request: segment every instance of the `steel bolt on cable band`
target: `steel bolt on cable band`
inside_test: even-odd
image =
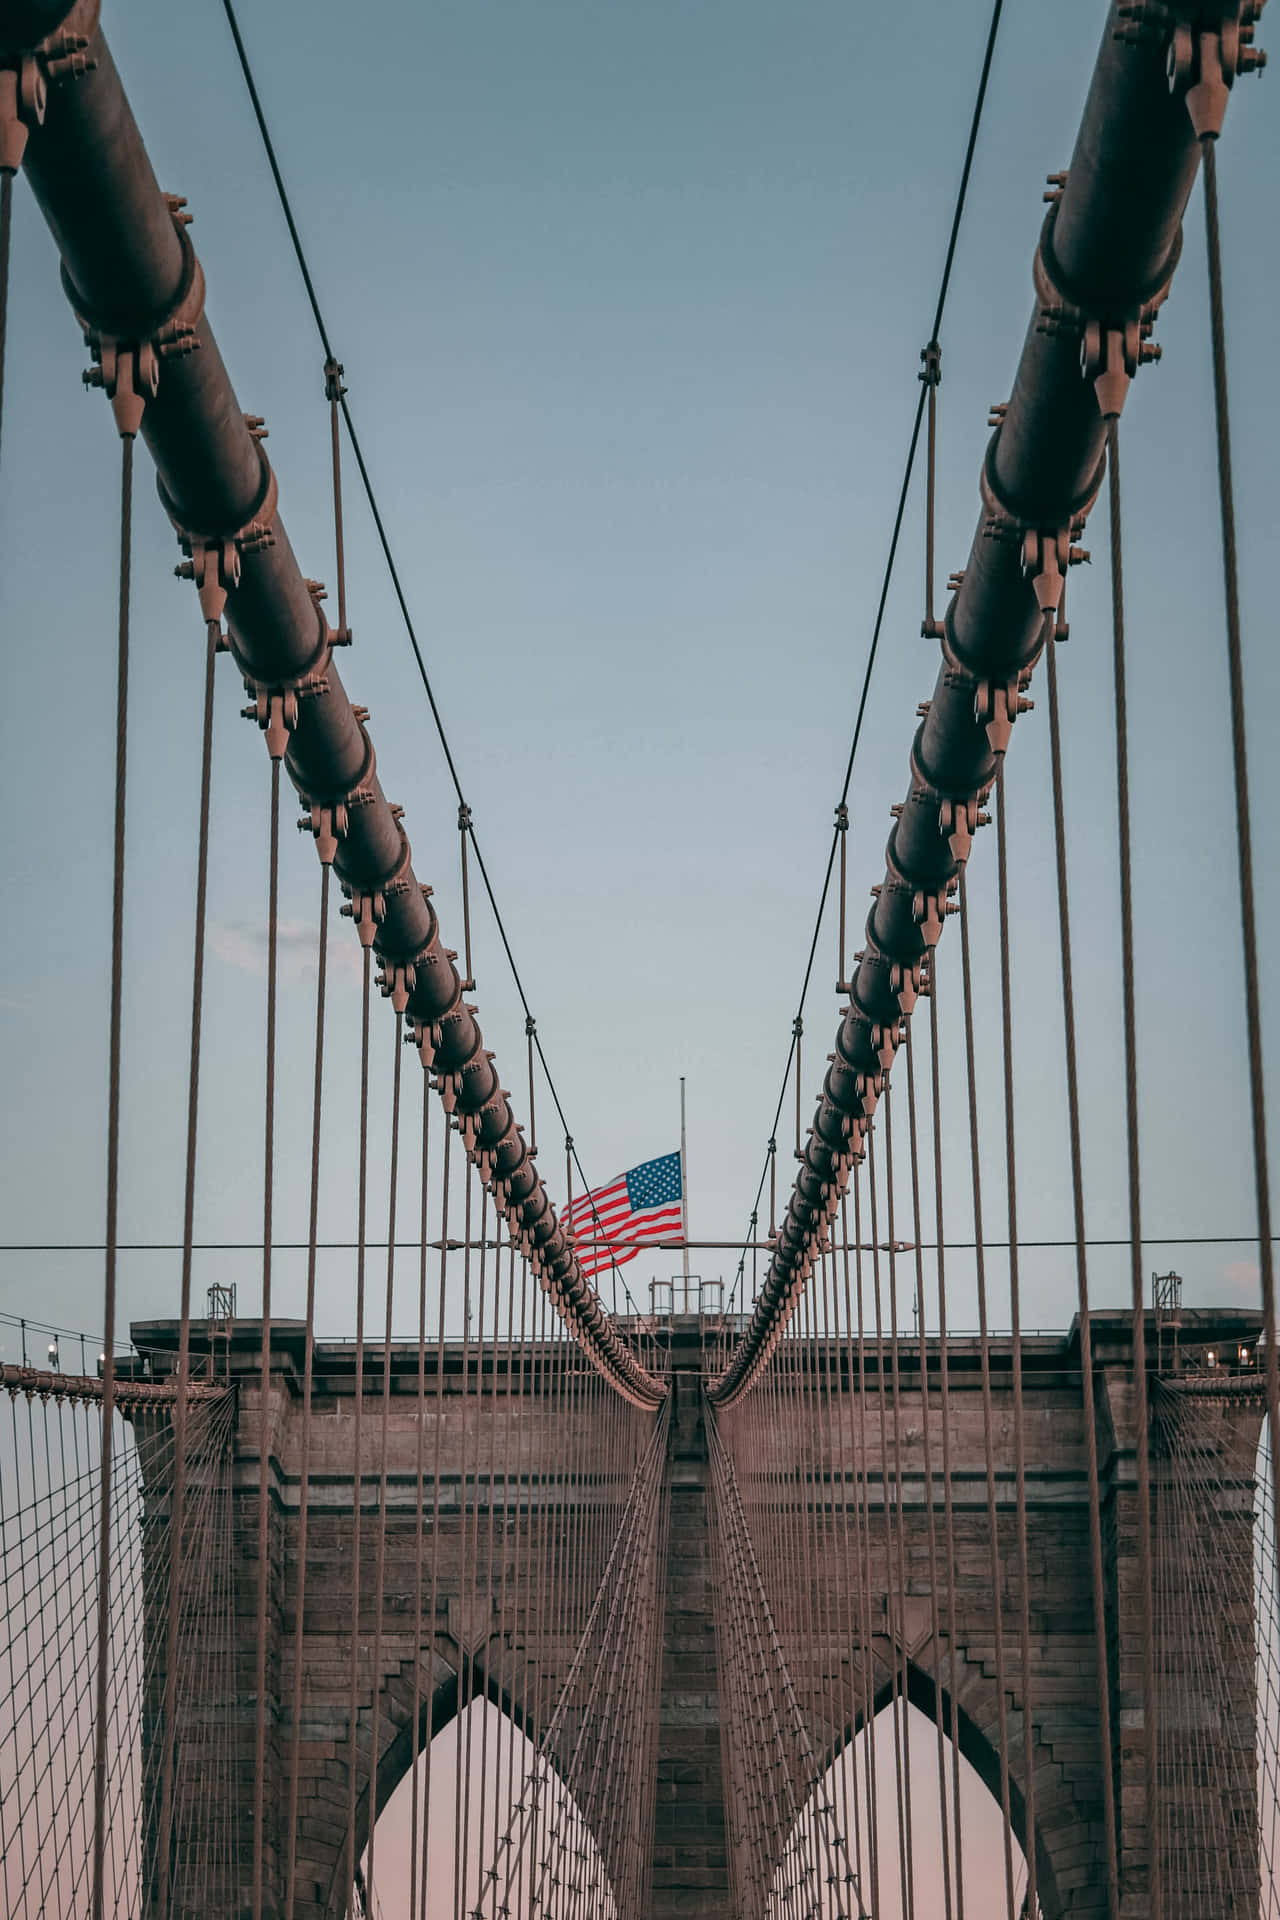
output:
[[[241,411],[203,307],[203,281],[178,200],[161,193],[98,21],[97,0],[52,9],[34,0],[12,0],[0,10],[0,47],[43,60],[50,77],[42,120],[28,129],[23,168],[62,255],[65,286],[76,312],[90,323],[96,379],[113,391],[113,405],[141,408],[141,431],[154,457],[163,504],[178,531],[207,619],[225,610],[228,648],[246,682],[251,709],[308,809],[322,857],[331,857],[364,943],[375,948],[385,989],[412,1028],[419,1050],[508,1224],[592,1362],[634,1405],[656,1407],[665,1392],[617,1331],[579,1266],[523,1137],[427,895],[414,876],[408,839],[379,782],[364,710],[351,704],[332,656],[348,635],[329,631],[312,582],[300,570],[277,508],[274,477],[262,446],[262,421]],[[73,72],[50,51],[70,34],[85,44]]]

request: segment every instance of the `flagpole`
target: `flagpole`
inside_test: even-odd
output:
[[[689,1311],[689,1245],[686,1124],[686,1085],[684,1076],[680,1076],[681,1142],[680,1148],[683,1264],[685,1311]]]

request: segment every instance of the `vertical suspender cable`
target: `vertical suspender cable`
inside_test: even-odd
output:
[[[923,1236],[920,1189],[917,1114],[912,1029],[908,1021],[905,1032],[911,1189],[917,1313],[919,1332],[919,1368],[923,1465],[923,1497],[929,1565],[930,1630],[933,1650],[934,1688],[941,1858],[945,1920],[952,1920],[951,1850],[947,1801],[939,1589],[940,1583],[934,1502],[923,1255],[921,1244]]]
[[[297,1534],[297,1570],[294,1627],[288,1816],[285,1827],[285,1887],[284,1920],[293,1920],[296,1882],[296,1858],[301,1746],[301,1703],[304,1669],[304,1642],[307,1574],[309,1476],[314,1364],[314,1338],[327,959],[328,909],[331,865],[322,863],[317,955],[317,982],[307,1259],[307,1278]]]
[[[1024,1852],[1027,1868],[1026,1911],[1033,1916],[1038,1912],[1034,1770],[1034,1733],[1030,1656],[1030,1574],[1027,1526],[1025,1424],[1023,1394],[1017,1200],[1012,1017],[1005,792],[1005,767],[1002,763],[997,784],[998,900],[999,920],[1007,1198],[1009,1251],[1012,1397],[1014,1413],[1018,1571],[1020,1603],[1020,1661],[1022,1696],[1024,1799]]]
[[[1163,1920],[1163,1885],[1158,1816],[1158,1734],[1156,1688],[1156,1654],[1149,1429],[1139,1144],[1134,930],[1133,926],[1121,496],[1118,419],[1111,419],[1108,431],[1108,459],[1121,925],[1121,962],[1125,1071],[1125,1100],[1131,1282],[1131,1309],[1139,1571],[1143,1624],[1143,1743],[1150,1912],[1153,1920]]]
[[[430,1767],[430,1730],[425,1743],[421,1740],[421,1699],[424,1581],[424,1536],[427,1308],[430,1112],[431,1102],[427,1074],[421,1075],[422,1099],[419,1263],[418,1359],[416,1402],[414,1568],[414,1645],[411,1743],[410,1864],[406,1920],[417,1920],[420,1864],[419,1845],[419,1779],[423,1757]]]
[[[952,1806],[957,1920],[964,1920],[963,1830],[960,1815],[960,1749],[958,1719],[959,1673],[954,1506],[951,1470],[951,1434],[948,1327],[946,1289],[940,1081],[936,969],[930,965],[930,1041],[931,1109],[935,1197],[935,1228],[939,1327],[940,1391],[945,1548],[948,1570],[948,1621],[950,1697],[949,1729],[952,1751]]]
[[[888,1419],[885,1385],[885,1350],[880,1272],[880,1252],[874,1132],[869,1128],[866,1136],[872,1243],[872,1270],[876,1328],[877,1399],[878,1403],[881,1495],[885,1560],[885,1603],[887,1632],[891,1647],[895,1639],[904,1639],[901,1605],[895,1606],[895,1571],[894,1526],[890,1510]],[[890,1655],[891,1688],[889,1706],[891,1712],[898,1833],[900,1897],[904,1920],[908,1920],[912,1904],[908,1867],[908,1845],[902,1729],[898,1711],[898,1699],[902,1677],[896,1652]]]
[[[1280,1353],[1277,1349],[1277,1323],[1265,1104],[1245,713],[1227,375],[1215,143],[1211,137],[1202,141],[1210,293],[1213,364],[1236,815],[1255,1180],[1264,1322],[1266,1396],[1270,1427],[1273,1512],[1277,1552],[1280,1556]]]
[[[184,1382],[189,1374],[190,1301],[193,1258],[194,1216],[206,920],[215,665],[220,628],[218,619],[206,621],[206,641],[192,981],[192,1008],[189,1061],[178,1365],[178,1378]],[[181,1392],[175,1395],[173,1414],[175,1457],[170,1522],[171,1559],[166,1630],[159,1834],[166,1837],[170,1830],[174,1758],[172,1732],[176,1712],[178,1603],[182,1552],[181,1540],[185,1485],[186,1398]],[[159,1912],[166,1914],[170,1848],[162,1837],[157,1863]]]
[[[907,1551],[904,1522],[901,1453],[900,1358],[896,1270],[897,1248],[895,1224],[892,1106],[891,1090],[886,1086],[884,1098],[885,1179],[889,1290],[890,1343],[892,1374],[892,1431],[895,1523],[898,1551],[898,1604],[901,1666],[902,1738],[906,1848],[907,1908],[906,1920],[914,1920],[915,1894],[909,1704],[908,1691],[909,1667],[906,1605],[908,1578]]]
[[[379,1521],[376,1550],[373,1670],[371,1688],[371,1746],[366,1883],[366,1896],[371,1913],[375,1910],[375,1852],[382,1673],[383,1624],[386,1570],[389,1424],[391,1388],[391,1357],[394,1296],[400,1108],[403,1049],[403,1014],[397,1009],[394,1021],[394,1051],[390,1148],[386,1278],[379,1446]]]
[[[280,758],[272,756],[271,769],[265,1089],[262,1308],[261,1353],[259,1393],[259,1476],[257,1546],[253,1824],[253,1920],[261,1920],[266,1772],[266,1682],[271,1440],[270,1395],[272,1246],[273,1234],[276,1012],[278,937]]]
[[[1049,697],[1050,739],[1068,1106],[1069,1140],[1075,1234],[1083,1408],[1087,1463],[1091,1576],[1101,1744],[1099,1763],[1102,1789],[1106,1885],[1110,1920],[1119,1920],[1119,1888],[1111,1706],[1101,1528],[1096,1411],[1095,1407],[1081,1153],[1081,1140],[1062,774],[1055,640],[1045,647]]]
[[[432,1534],[428,1662],[432,1699],[428,1707],[428,1730],[433,1732],[436,1646],[436,1620],[439,1592],[441,1511],[440,1494],[441,1447],[444,1418],[443,1398],[445,1365],[447,1251],[449,1222],[451,1122],[446,1113],[442,1153],[439,1287],[437,1309],[435,1408],[432,1475]],[[429,1885],[429,1852],[432,1773],[428,1743],[428,1759],[424,1770],[421,1833],[421,1903],[419,1920],[426,1920]]]
[[[359,1687],[361,1635],[362,1427],[364,1389],[364,1321],[367,1238],[368,1128],[371,947],[362,946],[361,1038],[356,1295],[356,1326],[354,1378],[352,1502],[352,1616],[349,1676],[345,1886],[349,1897],[353,1894],[358,1864],[356,1844],[356,1814],[359,1762]]]
[[[104,1290],[104,1335],[94,1731],[94,1810],[91,1920],[105,1920],[106,1786],[110,1616],[112,1432],[115,1398],[114,1356],[118,1222],[118,1184],[127,755],[127,733],[132,483],[134,436],[126,433],[121,437],[120,550],[110,998]]]
[[[1004,1660],[1003,1587],[995,1481],[993,1418],[982,1205],[969,924],[967,896],[967,862],[960,865],[960,919],[966,1066],[976,1274],[979,1321],[986,1489],[990,1561],[991,1601],[999,1699],[999,1755],[1006,1899],[1008,1920],[1016,1920],[1013,1878],[1007,1711],[1008,1694]]]
[[[866,1328],[863,1272],[862,1189],[862,1163],[855,1163],[853,1178],[855,1273],[857,1310],[857,1346],[861,1455],[858,1515],[859,1557],[862,1570],[859,1587],[864,1685],[864,1724],[868,1734],[864,1777],[873,1920],[880,1920],[879,1794],[875,1731],[875,1674],[871,1612],[871,1523],[867,1490],[867,1407]],[[847,1207],[843,1223],[846,1248],[848,1243]],[[852,1320],[846,1297],[846,1319]]]
[[[473,1240],[473,1169],[464,1141],[463,1178],[463,1308],[460,1383],[461,1402],[458,1516],[458,1625],[455,1637],[458,1659],[455,1723],[453,1920],[464,1920],[466,1863],[463,1857],[464,1733],[470,1655],[468,1593],[471,1568],[468,1557],[467,1489],[472,1402],[470,1336],[472,1314],[471,1267]]]

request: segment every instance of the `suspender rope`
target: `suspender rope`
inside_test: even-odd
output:
[[[253,1825],[253,1920],[262,1920],[263,1856],[265,1833],[267,1613],[269,1564],[270,1470],[272,1443],[270,1397],[272,1242],[273,1220],[276,1015],[278,936],[280,757],[273,754],[271,765],[265,1088],[262,1316],[259,1392],[259,1469],[257,1539]]]
[[[389,1170],[388,1220],[382,1382],[379,1442],[379,1522],[376,1551],[373,1672],[371,1683],[371,1741],[366,1883],[366,1896],[369,1909],[374,1911],[378,1768],[380,1747],[383,1630],[386,1572],[389,1428],[391,1388],[391,1352],[394,1297],[400,1109],[403,1050],[403,1015],[397,1010],[394,1021],[394,1048]]]
[[[1145,1339],[1144,1265],[1142,1240],[1136,1030],[1135,956],[1132,896],[1122,530],[1118,419],[1110,420],[1108,434],[1108,455],[1121,926],[1121,969],[1125,1070],[1125,1104],[1131,1283],[1132,1366],[1136,1460],[1138,1552],[1143,1624],[1142,1676],[1144,1769],[1150,1913],[1153,1920],[1163,1920],[1163,1885],[1158,1822],[1158,1738],[1148,1390]]]
[[[905,1606],[908,1581],[908,1566],[902,1491],[900,1361],[896,1267],[898,1245],[895,1228],[892,1104],[890,1088],[885,1085],[885,1173],[888,1250],[889,1302],[892,1379],[891,1397],[893,1462],[895,1494],[895,1523],[898,1551],[898,1599],[901,1669],[903,1763],[905,1780],[904,1804],[906,1820],[908,1920],[913,1920],[915,1909],[914,1851],[909,1704],[909,1656]]]
[[[301,1704],[304,1669],[304,1643],[308,1541],[308,1506],[314,1363],[317,1248],[327,960],[327,934],[331,865],[326,861],[322,863],[317,955],[317,978],[309,1200],[304,1363],[301,1424],[296,1593],[295,1597],[288,1814],[285,1827],[285,1889],[284,1920],[293,1920],[295,1895],[301,1747]]]
[[[356,1328],[354,1374],[352,1499],[353,1507],[352,1580],[347,1772],[346,1843],[344,1881],[349,1897],[354,1893],[358,1864],[356,1833],[359,1757],[358,1745],[361,1651],[362,1422],[364,1391],[364,1326],[367,1231],[369,1065],[371,947],[362,945],[361,1034],[356,1293]]]
[[[445,1356],[446,1290],[452,1124],[446,1114],[442,1154],[439,1286],[436,1349],[436,1379],[432,1477],[432,1534],[430,1604],[428,1617],[427,1654],[432,1695],[435,1689],[436,1627],[439,1592],[441,1512],[440,1503],[440,1482]],[[432,1773],[429,1756],[424,1773],[421,1858],[422,1866],[420,1920],[426,1920],[429,1883],[429,1838]],[[433,1714],[430,1708],[429,1731],[434,1731]]]
[[[916,1285],[916,1306],[919,1334],[919,1368],[923,1465],[923,1497],[929,1566],[930,1629],[933,1652],[934,1701],[938,1779],[941,1858],[945,1920],[952,1920],[951,1851],[947,1799],[939,1585],[940,1581],[934,1502],[923,1256],[921,1246],[923,1231],[921,1208],[914,1058],[912,1047],[912,1023],[907,1023],[905,1041],[913,1233]],[[953,1578],[954,1561],[949,1563],[949,1579]]]
[[[410,1855],[407,1920],[416,1920],[421,1867],[419,1821],[420,1766],[430,1767],[430,1726],[425,1743],[421,1738],[423,1645],[425,1474],[426,1380],[429,1201],[430,1092],[425,1071],[421,1075],[422,1099],[417,1389],[416,1398],[414,1567],[414,1640],[411,1751]],[[433,1681],[430,1665],[433,1649],[428,1635],[428,1689]]]
[[[1212,345],[1236,817],[1255,1182],[1265,1346],[1265,1382],[1270,1432],[1273,1514],[1276,1550],[1280,1557],[1280,1352],[1277,1348],[1277,1320],[1262,1043],[1257,933],[1254,898],[1251,820],[1230,433],[1215,142],[1209,137],[1202,142],[1211,314]]]
[[[94,1710],[94,1807],[91,1904],[92,1920],[104,1920],[107,1807],[107,1739],[110,1615],[112,1441],[115,1398],[114,1340],[115,1334],[124,905],[131,530],[134,435],[125,431],[121,439],[120,548],[109,1044],[102,1398],[95,1703]],[[175,1457],[176,1472],[181,1473],[180,1447]],[[174,1412],[182,1407],[181,1391]]]
[[[872,1275],[875,1316],[881,1500],[885,1561],[884,1593],[887,1635],[891,1644],[903,1639],[899,1584],[895,1575],[895,1530],[890,1508],[888,1420],[885,1380],[885,1350],[880,1272],[880,1250],[874,1129],[866,1133],[872,1245]],[[898,1697],[902,1677],[896,1651],[890,1657],[891,1690],[890,1703],[895,1772],[900,1893],[903,1915],[910,1919],[913,1890],[909,1874],[908,1821],[905,1797],[905,1773],[902,1746],[903,1732],[898,1713]]]
[[[1009,1780],[1007,1685],[1004,1660],[1003,1585],[996,1498],[989,1337],[983,1234],[981,1184],[967,886],[967,862],[960,865],[960,918],[966,1069],[978,1311],[979,1319],[987,1514],[989,1542],[992,1616],[999,1697],[999,1755],[1007,1920],[1016,1920],[1013,1878],[1011,1811]]]
[[[860,1590],[865,1698],[864,1717],[868,1738],[864,1772],[872,1894],[872,1920],[880,1920],[879,1796],[875,1733],[875,1669],[872,1645],[871,1601],[871,1521],[868,1501],[865,1307],[863,1274],[862,1187],[863,1163],[854,1166],[854,1228],[861,1460],[859,1479],[859,1558],[862,1570]],[[844,1226],[846,1248],[848,1243],[846,1210]]]
[[[1110,1686],[1102,1550],[1097,1436],[1081,1158],[1081,1137],[1074,1006],[1055,640],[1045,647],[1049,698],[1050,738],[1068,1103],[1069,1141],[1075,1232],[1084,1427],[1087,1453],[1090,1556],[1100,1728],[1099,1770],[1101,1779],[1104,1835],[1104,1866],[1110,1920],[1119,1920],[1119,1891]],[[1060,605],[1059,620],[1066,610]]]
[[[1027,1868],[1026,1911],[1033,1916],[1038,1913],[1034,1764],[1034,1732],[1030,1653],[1030,1575],[1027,1527],[1025,1425],[1023,1395],[1017,1201],[1011,981],[1004,768],[1002,764],[996,792],[998,890],[1007,1197],[1009,1247],[1012,1389],[1015,1437],[1016,1517],[1020,1611],[1019,1625],[1022,1702],[1024,1795],[1024,1852]]]

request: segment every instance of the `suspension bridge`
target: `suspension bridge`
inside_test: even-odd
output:
[[[1237,537],[1219,165],[1237,117],[1252,112],[1260,0],[1132,0],[1096,10],[1100,42],[1067,166],[1022,234],[1034,305],[1007,399],[986,420],[960,392],[942,416],[944,320],[1004,11],[987,24],[934,309],[922,329],[909,446],[785,1069],[733,1238],[727,1290],[691,1276],[686,1152],[634,1168],[609,1189],[591,1185],[572,1134],[476,819],[503,812],[501,764],[484,769],[491,806],[463,784],[246,36],[223,1],[244,100],[314,323],[328,471],[289,535],[286,491],[207,308],[217,303],[180,194],[162,192],[97,0],[0,0],[0,473],[23,503],[29,393],[6,336],[13,294],[44,273],[15,243],[28,204],[58,253],[39,295],[59,364],[85,380],[120,448],[110,493],[115,664],[112,798],[81,825],[110,887],[94,890],[64,844],[49,847],[54,884],[99,905],[107,966],[66,1020],[106,1033],[104,1085],[81,1086],[76,1125],[106,1165],[101,1242],[11,1244],[7,1252],[90,1254],[102,1276],[75,1329],[37,1288],[7,1296],[0,1436],[0,1882],[13,1915],[742,1917],[742,1920],[1267,1920],[1280,1914],[1280,1398],[1267,1131],[1259,811],[1250,805],[1250,627],[1240,573],[1257,559]],[[1207,291],[1217,624],[1197,684],[1198,784],[1230,797],[1230,920],[1203,944],[1197,1005],[1157,1037],[1166,1077],[1152,1096],[1141,1043],[1147,951],[1136,903],[1146,859],[1126,599],[1127,434],[1170,308]],[[132,797],[151,742],[137,724],[137,564],[145,514],[176,543],[195,762],[182,777],[196,842],[180,962],[169,954],[156,1019],[183,1062],[182,1138],[151,1152],[173,1162],[182,1229],[167,1256],[166,1312],[125,1319],[122,1154],[147,1118],[145,1063],[130,1049],[130,967],[139,890],[157,884]],[[264,810],[261,1050],[232,1127],[261,1141],[261,1225],[250,1243],[202,1227],[211,1086],[219,1079],[210,892]],[[1178,1275],[1149,1276],[1152,1106],[1177,1097],[1181,1184],[1199,1169],[1222,1063],[1239,1059],[1248,1121],[1229,1156],[1247,1172],[1218,1246],[1245,1249],[1237,1298],[1185,1298]],[[445,832],[387,801],[346,575],[355,501],[387,570],[452,797]],[[922,489],[921,604],[914,610],[937,677],[894,749],[908,762],[885,848],[850,796],[894,569]],[[1124,1231],[1090,1236],[1088,1134],[1102,1124],[1083,1067],[1099,978],[1110,979],[1121,1014],[1106,1094]],[[1114,774],[1115,936],[1092,894],[1073,886],[1070,765]],[[1063,1330],[1033,1329],[1026,1311],[1029,1198],[1055,1179],[1067,1197]],[[1018,821],[1042,821],[1052,975],[1019,992]],[[942,433],[967,447],[981,510],[965,564],[937,592]],[[1047,1097],[1027,1099],[1019,1052],[1050,1031],[1061,1071],[1060,1153],[1045,1156]],[[1098,647],[1063,649],[1088,526],[1106,602]],[[500,1060],[480,1029],[475,971],[484,942],[509,966]],[[1073,737],[1068,679],[1104,681],[1105,739]],[[320,1323],[324,1278],[336,1251],[348,1280],[349,1329],[337,1339]],[[46,797],[5,787],[16,835],[54,838]],[[265,808],[229,798],[259,734],[269,773]],[[628,1283],[650,1247],[683,1264],[680,1291]],[[1176,840],[1196,803],[1191,783],[1168,795],[1161,826]],[[1123,1264],[1124,1304],[1099,1294],[1100,1244]],[[297,924],[281,904],[307,862],[319,872]],[[51,787],[74,736],[44,715]],[[536,863],[536,831],[505,799],[507,831]],[[1184,261],[1183,225],[1201,205],[1204,263]],[[838,1007],[815,1010],[814,966],[834,969]],[[280,1232],[285,1186],[301,1196],[301,1239]],[[17,1135],[32,1097],[12,1075],[5,1096]],[[297,796],[301,844],[284,846],[285,796]],[[335,1160],[349,1176],[350,1214],[331,1205]],[[238,750],[223,746],[218,718],[240,708]]]

